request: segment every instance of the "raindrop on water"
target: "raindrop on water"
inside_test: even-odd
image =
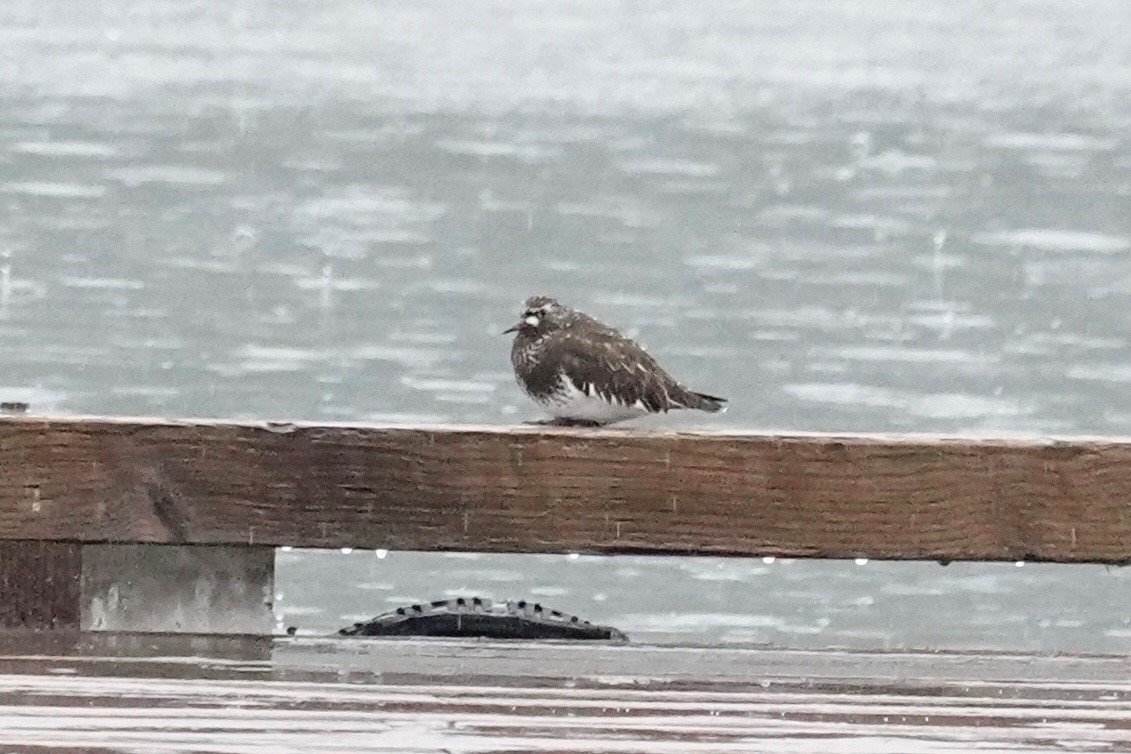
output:
[[[322,273],[320,291],[320,307],[324,310],[330,309],[333,305],[333,290],[334,286],[333,275],[333,268],[331,264],[325,264],[322,269]]]
[[[0,265],[0,316],[6,317],[11,297],[11,268],[10,259],[11,253],[10,249],[5,249],[0,253],[0,257],[4,260],[2,265]]]
[[[231,235],[231,247],[236,256],[240,256],[254,249],[258,244],[258,235],[255,229],[251,226],[245,224],[237,226]]]

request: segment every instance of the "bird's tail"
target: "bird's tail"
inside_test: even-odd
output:
[[[681,401],[682,406],[689,409],[695,409],[713,413],[724,410],[727,399],[699,392],[686,391]]]

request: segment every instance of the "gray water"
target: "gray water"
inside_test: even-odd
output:
[[[640,424],[802,430],[1131,435],[1131,137],[1131,6],[1122,0],[1072,2],[736,2],[351,2],[122,0],[102,6],[48,0],[9,0],[0,6],[0,395],[42,412],[400,422],[513,423],[536,415],[511,381],[504,329],[528,294],[551,293],[636,335],[681,379],[733,401],[722,417],[672,416]],[[1121,651],[1131,648],[1131,576],[1099,568],[621,559],[612,562],[409,554],[330,556],[284,553],[280,560],[283,619],[313,630],[449,591],[529,597],[657,639],[763,641],[792,646],[980,646]]]

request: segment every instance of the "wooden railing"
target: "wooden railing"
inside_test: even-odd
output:
[[[8,626],[122,628],[223,632],[269,631],[274,546],[514,552],[640,553],[1124,563],[1131,559],[1131,441],[1104,439],[965,439],[917,436],[782,435],[726,432],[675,433],[634,428],[594,430],[521,427],[392,427],[20,416],[0,419],[0,623]],[[213,603],[228,604],[223,617],[200,621],[192,609],[203,588]]]

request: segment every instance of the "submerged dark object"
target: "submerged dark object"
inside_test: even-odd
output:
[[[539,604],[523,600],[496,603],[484,598],[457,598],[399,608],[338,631],[341,636],[399,636],[478,637],[501,639],[627,640],[627,636],[616,628],[592,624],[575,616],[548,609]]]

